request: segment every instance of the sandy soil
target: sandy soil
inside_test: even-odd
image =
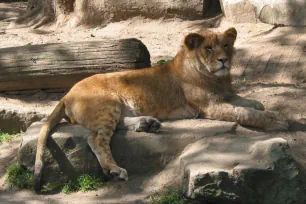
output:
[[[163,20],[151,20],[138,17],[125,21],[115,23],[111,23],[103,27],[70,29],[65,28],[56,30],[48,29],[40,29],[36,30],[26,29],[17,29],[7,30],[6,27],[12,19],[21,13],[25,7],[25,3],[0,3],[0,48],[19,46],[30,44],[38,44],[64,42],[93,41],[104,39],[119,39],[131,37],[141,39],[151,53],[151,60],[153,64],[160,59],[170,58],[174,56],[178,50],[185,35],[191,32],[208,27],[214,27],[213,30],[224,30],[229,27],[234,26],[238,31],[238,36],[236,47],[242,47],[250,52],[262,52],[254,47],[248,47],[246,44],[256,45],[258,41],[264,42],[274,36],[286,33],[295,32],[294,28],[276,28],[271,25],[265,24],[240,24],[234,25],[224,20],[220,22],[210,21],[183,21],[179,19]],[[240,94],[263,102],[267,109],[278,111],[290,119],[298,122],[292,122],[290,133],[277,133],[288,140],[293,151],[295,158],[306,168],[306,151],[304,150],[306,145],[306,135],[303,123],[306,123],[306,107],[304,104],[306,97],[305,87],[303,83],[288,83],[284,84],[270,83],[268,79],[265,83],[258,82],[258,78],[250,81],[245,81],[235,82],[235,86]],[[95,192],[81,193],[77,193],[70,195],[60,194],[40,196],[28,191],[20,191],[10,190],[3,184],[4,176],[4,168],[14,160],[20,140],[16,139],[12,144],[4,144],[0,146],[0,195],[6,203],[81,203],[101,203],[103,197],[103,202],[114,203],[134,203],[138,200],[142,200],[146,195],[141,189],[141,181],[146,180],[137,176],[132,183],[131,181],[126,184],[118,183],[113,183],[108,189],[101,189]],[[31,91],[0,93],[0,102],[1,106],[17,110],[26,108],[49,113],[57,102],[63,95],[66,91],[60,90],[51,92],[47,90],[35,90]],[[277,52],[271,48],[280,42],[276,41],[269,41],[268,47],[271,45],[269,52]],[[126,192],[132,192],[127,197]],[[291,39],[289,35],[287,39]]]

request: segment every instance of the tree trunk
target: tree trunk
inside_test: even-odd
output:
[[[75,83],[84,78],[94,74],[121,71],[141,68],[150,67],[150,55],[145,45],[140,41],[136,39],[123,39],[125,40],[112,41],[106,40],[102,41],[80,42],[56,44],[34,45],[0,49],[0,91],[51,88],[71,88]]]

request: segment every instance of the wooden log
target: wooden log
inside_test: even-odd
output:
[[[140,41],[136,39],[124,39],[120,40],[108,40],[84,42],[59,43],[55,44],[33,45],[0,49],[0,91],[22,90],[31,89],[64,88],[71,88],[77,82],[86,77],[99,73],[115,72],[120,71],[150,67],[150,55],[145,45]]]

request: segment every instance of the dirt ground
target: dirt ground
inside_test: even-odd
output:
[[[265,105],[266,109],[277,111],[292,121],[289,132],[275,133],[277,136],[281,136],[288,140],[295,159],[306,169],[306,134],[305,130],[306,118],[306,90],[305,86],[306,78],[306,58],[305,49],[306,29],[302,28],[278,27],[266,24],[232,24],[226,20],[216,21],[205,20],[201,21],[183,21],[179,19],[163,20],[151,20],[138,17],[129,20],[108,24],[102,27],[69,29],[65,28],[55,30],[49,29],[41,29],[33,30],[25,28],[7,30],[8,23],[21,13],[26,6],[23,2],[17,3],[0,3],[0,48],[19,46],[30,44],[36,44],[85,41],[96,41],[102,39],[119,39],[132,37],[140,39],[147,46],[151,56],[151,60],[153,64],[159,60],[173,57],[178,50],[185,34],[209,27],[215,27],[211,29],[221,31],[233,26],[238,30],[238,38],[236,43],[237,53],[236,59],[232,72],[235,80],[234,84],[240,95],[259,100]],[[100,203],[103,196],[103,202],[112,203],[134,203],[138,200],[142,200],[147,194],[140,192],[141,186],[139,176],[127,184],[115,183],[108,188],[86,193],[75,193],[71,195],[66,195],[62,193],[40,196],[28,191],[19,191],[11,190],[3,183],[4,179],[5,167],[14,160],[20,142],[17,138],[13,143],[0,145],[0,203]],[[34,109],[39,112],[49,113],[65,92],[61,90],[51,91],[39,90],[31,91],[0,93],[0,103],[1,109],[5,108],[18,110],[23,109]],[[127,197],[125,192],[132,192]]]

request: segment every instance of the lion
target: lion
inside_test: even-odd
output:
[[[269,130],[288,130],[288,121],[271,112],[265,111],[263,104],[255,100],[250,100],[239,97],[234,91],[231,84],[230,70],[234,54],[234,44],[237,37],[237,32],[235,28],[230,28],[223,32],[213,32],[191,33],[186,36],[180,50],[173,59],[159,66],[137,70],[94,75],[76,83],[66,95],[62,98],[41,129],[38,141],[34,173],[36,191],[40,190],[41,173],[43,168],[43,154],[46,147],[47,138],[51,130],[64,118],[73,124],[78,124],[90,130],[91,134],[88,138],[88,144],[96,156],[104,172],[118,179],[128,180],[128,172],[123,168],[119,167],[113,158],[110,148],[110,142],[116,128],[120,128],[140,132],[157,132],[161,126],[161,121],[166,120],[197,118],[206,118],[210,119],[235,122],[239,124]]]

